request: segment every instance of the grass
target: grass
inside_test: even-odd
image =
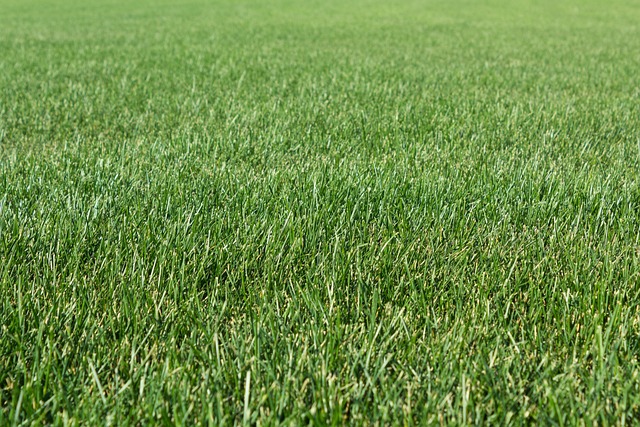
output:
[[[638,85],[640,8],[636,2],[583,0],[383,1],[204,0],[172,1],[0,0],[0,425],[269,424],[636,424],[640,418],[640,89]]]

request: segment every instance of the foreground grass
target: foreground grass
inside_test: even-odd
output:
[[[523,423],[631,423],[640,418],[640,218],[639,9],[619,0],[602,6],[596,1],[404,1],[392,7],[378,0],[311,2],[284,1],[101,2],[90,8],[80,1],[0,1],[0,424],[274,423]]]

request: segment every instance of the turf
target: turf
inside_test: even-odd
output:
[[[508,0],[350,0],[216,0],[158,1],[0,0],[0,424],[70,425],[239,424],[633,424],[640,420],[640,85],[640,4],[634,1]]]

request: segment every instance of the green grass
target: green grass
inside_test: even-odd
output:
[[[401,0],[142,1],[0,0],[0,424],[293,424],[632,424],[640,422],[640,273],[640,6],[636,1],[556,0]]]

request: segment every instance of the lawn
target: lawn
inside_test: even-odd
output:
[[[267,0],[0,0],[0,425],[309,424],[634,424],[640,417],[640,2],[617,0]]]

